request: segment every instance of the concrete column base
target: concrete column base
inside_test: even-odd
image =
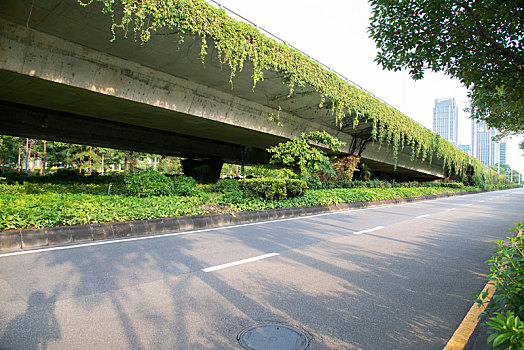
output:
[[[214,157],[212,158],[197,159],[189,158],[183,159],[181,162],[183,170],[185,175],[194,178],[197,182],[202,183],[213,183],[217,181],[220,177],[221,170],[224,162],[223,159]]]

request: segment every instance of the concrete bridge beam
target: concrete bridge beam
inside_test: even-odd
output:
[[[171,156],[195,158],[204,157],[213,157],[223,159],[230,163],[267,164],[270,156],[265,150],[254,149],[246,155],[243,146],[163,131],[77,115],[7,102],[0,100],[0,134],[73,143],[78,143],[80,139],[87,145]]]
[[[46,18],[31,28],[25,27],[24,13],[32,4],[26,0],[4,0],[0,5],[0,97],[8,111],[0,119],[0,130],[19,136],[38,135],[42,138],[120,148],[160,154],[168,153],[199,157],[219,157],[228,161],[241,161],[241,150],[249,146],[253,151],[251,160],[245,160],[246,164],[267,162],[266,148],[311,131],[324,130],[347,144],[341,154],[347,154],[354,138],[350,131],[342,133],[334,124],[334,118],[325,110],[319,110],[316,93],[296,94],[297,109],[279,110],[272,96],[285,95],[286,89],[277,73],[268,74],[255,91],[251,91],[251,78],[249,73],[238,74],[234,93],[228,82],[227,76],[211,57],[212,64],[205,67],[194,62],[194,54],[199,51],[198,45],[190,44],[186,51],[178,50],[165,51],[165,42],[153,42],[146,49],[128,41],[100,44],[101,30],[85,19],[86,14],[76,4],[55,0],[43,3],[34,8],[34,18]],[[363,161],[377,171],[394,172],[400,176],[436,178],[443,176],[442,164],[435,160],[431,166],[427,162],[411,161],[409,147],[400,153],[395,165],[392,147],[370,143],[362,154]],[[64,16],[70,21],[75,21],[75,32],[65,31]],[[90,30],[89,34],[79,33],[83,25]],[[280,125],[268,117],[279,115]],[[17,120],[23,121],[17,128],[14,124]],[[100,19],[91,13],[93,19]]]

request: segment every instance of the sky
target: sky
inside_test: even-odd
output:
[[[459,111],[459,144],[471,144],[471,121],[464,109],[468,107],[467,89],[458,81],[440,73],[427,72],[422,80],[413,81],[405,71],[393,72],[383,70],[374,60],[377,51],[373,40],[369,38],[367,31],[371,14],[371,7],[366,0],[351,0],[347,1],[333,0],[285,0],[216,0],[224,7],[237,13],[341,74],[388,103],[427,128],[432,129],[432,116],[435,98],[455,97]],[[520,136],[508,140],[508,162],[512,168],[524,173],[524,152],[518,148],[518,142],[524,138]],[[216,6],[213,2],[208,0],[212,5]]]

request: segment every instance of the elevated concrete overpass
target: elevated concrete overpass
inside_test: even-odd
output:
[[[349,125],[338,128],[329,108],[319,108],[320,96],[312,87],[298,87],[292,98],[281,74],[269,71],[264,72],[264,80],[253,90],[252,67],[247,66],[229,83],[229,68],[221,66],[211,42],[205,65],[200,60],[201,38],[185,34],[183,44],[174,33],[161,33],[144,45],[117,35],[116,42],[111,42],[110,17],[101,13],[99,6],[80,7],[76,0],[1,0],[0,6],[0,133],[28,137],[79,143],[168,155],[200,158],[220,158],[228,162],[265,163],[269,160],[266,148],[306,132],[324,130],[347,143],[341,154],[347,154],[353,142],[369,138],[372,126],[361,123],[356,129]],[[396,171],[392,148],[376,143],[368,143],[361,157],[373,170],[410,178],[440,178],[444,177],[442,162],[434,159],[433,163],[410,160],[411,148],[407,146],[399,152]]]

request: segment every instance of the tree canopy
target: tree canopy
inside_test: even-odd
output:
[[[268,152],[272,154],[271,160],[271,164],[281,164],[291,166],[292,170],[306,178],[311,178],[318,180],[317,170],[334,176],[335,174],[330,160],[324,151],[315,146],[322,146],[335,152],[340,150],[340,148],[346,144],[336,138],[330,135],[325,131],[316,131],[305,134],[303,132],[299,138],[293,139],[269,148]]]
[[[408,69],[412,79],[421,79],[426,70],[441,71],[452,77],[458,78],[469,90],[469,96],[471,100],[473,117],[486,121],[489,126],[496,128],[505,133],[524,133],[524,0],[370,0],[373,12],[369,29],[371,38],[375,40],[378,50],[376,61],[386,69],[393,70]]]

